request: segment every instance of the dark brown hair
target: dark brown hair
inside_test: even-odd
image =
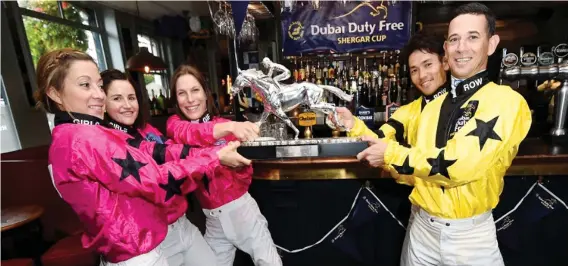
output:
[[[481,15],[485,16],[487,24],[487,28],[488,38],[492,37],[495,33],[496,29],[496,17],[494,13],[485,5],[481,3],[474,2],[468,3],[460,6],[456,8],[453,12],[451,21],[458,16],[466,14]]]
[[[421,51],[427,53],[436,54],[441,62],[444,55],[444,51],[443,46],[444,41],[443,37],[430,34],[422,31],[417,33],[413,36],[411,38],[404,48],[402,52],[403,56],[407,63],[411,54],[416,51]]]
[[[64,80],[68,73],[71,64],[76,61],[90,61],[96,64],[92,57],[83,52],[68,48],[55,50],[42,55],[38,62],[36,72],[36,79],[38,88],[34,93],[34,98],[36,102],[36,107],[40,108],[47,112],[52,113],[65,110],[60,110],[58,104],[48,97],[47,93],[49,88],[53,87],[56,91],[60,92],[63,90]]]
[[[201,72],[195,67],[185,64],[181,64],[175,71],[172,77],[171,82],[171,97],[176,99],[176,104],[175,106],[176,112],[182,119],[189,120],[181,111],[177,102],[177,81],[181,76],[186,75],[191,75],[196,78],[199,83],[203,89],[205,93],[206,97],[206,101],[207,111],[212,117],[219,116],[219,111],[215,105],[212,95],[212,92],[205,82],[205,79]]]
[[[124,73],[119,70],[114,69],[110,69],[102,72],[100,74],[103,81],[103,89],[106,95],[108,94],[108,90],[111,83],[116,80],[124,80],[130,82],[134,89],[139,107],[138,115],[133,125],[134,128],[141,129],[145,127],[149,120],[149,111],[150,109],[148,103],[144,99],[141,89],[136,86],[134,82]]]

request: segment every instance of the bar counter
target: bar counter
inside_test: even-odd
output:
[[[274,242],[280,246],[291,250],[304,248],[318,241],[349,213],[355,196],[363,185],[369,185],[376,196],[386,207],[367,222],[357,221],[358,226],[351,228],[349,222],[345,226],[350,234],[341,242],[333,243],[340,233],[334,232],[320,244],[297,253],[282,252],[284,265],[305,266],[317,265],[336,266],[361,266],[368,265],[391,266],[398,265],[406,230],[399,222],[406,226],[410,213],[409,195],[413,187],[398,184],[379,168],[372,168],[352,158],[308,158],[254,161],[254,179],[249,190],[267,220]],[[516,208],[529,189],[538,181],[566,203],[568,198],[568,145],[553,145],[551,140],[544,138],[528,138],[521,144],[517,155],[504,178],[505,184],[498,204],[493,211],[494,220]],[[525,228],[518,229],[519,237],[517,248],[503,242],[504,236],[498,235],[499,246],[506,265],[566,265],[568,245],[568,211],[557,207],[554,212]],[[532,217],[545,211],[532,209],[538,204],[527,204],[519,212],[519,220],[527,219],[520,216]],[[358,213],[364,217],[369,214],[359,209],[352,214]],[[245,254],[236,257],[247,258]],[[386,208],[393,214],[385,213]],[[546,193],[541,190],[537,193]]]
[[[379,168],[374,168],[360,162],[355,157],[346,157],[320,158],[315,157],[311,158],[284,159],[274,160],[262,160],[254,162],[254,179],[265,180],[322,180],[345,179],[354,179],[363,178],[367,179],[390,178],[389,173]],[[543,138],[527,138],[521,144],[517,155],[507,172],[506,176],[537,176],[560,175],[568,175],[568,145],[554,145],[549,139]]]

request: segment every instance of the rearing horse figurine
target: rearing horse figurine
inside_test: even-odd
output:
[[[290,111],[302,104],[306,105],[312,110],[319,110],[326,114],[333,113],[335,121],[340,121],[335,110],[335,105],[331,103],[322,102],[324,91],[328,91],[348,102],[352,102],[353,96],[344,92],[340,89],[332,86],[322,85],[317,85],[309,82],[305,82],[290,84],[277,84],[273,79],[262,72],[254,69],[243,70],[239,70],[239,74],[232,86],[231,91],[233,95],[237,95],[244,87],[249,87],[259,95],[264,106],[264,110],[258,123],[260,125],[266,121],[270,114],[274,114],[295,131],[295,139],[298,139],[299,131],[285,113]]]

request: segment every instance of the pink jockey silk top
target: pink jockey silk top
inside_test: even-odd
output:
[[[82,114],[62,112],[55,114],[55,127],[52,132],[52,142],[49,152],[49,161],[54,185],[60,195],[76,212],[84,227],[82,238],[83,247],[96,249],[108,261],[115,263],[123,261],[148,252],[160,244],[166,236],[168,223],[166,213],[168,209],[178,207],[177,198],[182,198],[197,187],[204,175],[212,176],[223,167],[216,156],[203,156],[189,160],[180,160],[159,164],[143,150],[145,146],[135,147],[126,141],[132,137],[123,132],[110,128],[108,123],[95,117]]]
[[[199,182],[195,194],[202,208],[207,209],[214,209],[222,206],[242,196],[248,191],[252,178],[253,166],[248,166],[237,169],[224,168],[215,172],[216,176],[206,176]],[[182,120],[178,115],[174,115],[169,118],[167,122],[167,134],[173,142],[202,147],[220,146],[224,146],[230,141],[235,141],[236,139],[232,134],[220,139],[216,140],[213,135],[213,128],[215,124],[220,123],[229,122],[229,120],[218,117],[211,119],[208,113],[198,120],[193,121]]]
[[[166,162],[189,158],[198,158],[202,156],[217,156],[216,153],[221,147],[216,146],[212,148],[199,148],[188,145],[180,144],[176,144],[171,141],[166,139],[159,130],[147,123],[142,129],[136,129],[130,125],[130,127],[117,122],[107,117],[107,119],[112,127],[118,130],[122,130],[134,138],[127,140],[131,145],[138,147],[142,147],[141,150],[146,152],[146,154],[152,156],[158,165],[164,164]],[[184,197],[176,197],[172,199],[171,208],[166,208],[167,219],[169,224],[176,222],[181,217],[186,213],[188,206],[188,200]]]

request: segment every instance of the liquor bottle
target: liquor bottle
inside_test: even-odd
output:
[[[369,96],[368,91],[368,87],[366,83],[366,78],[368,70],[367,67],[366,58],[364,58],[363,61],[363,66],[359,68],[358,83],[358,92],[357,92],[359,96],[359,106],[363,106],[368,107],[368,100]]]
[[[298,69],[297,60],[295,56],[294,58],[294,69],[293,74],[294,80],[295,82],[299,82],[299,73]]]
[[[405,64],[404,62],[401,69],[400,78],[402,98],[402,104],[406,104],[409,102],[408,97],[409,88],[408,83],[408,74],[406,62]]]
[[[305,81],[309,81],[310,77],[311,79],[311,74],[310,70],[311,70],[309,59],[306,59],[305,74]]]
[[[328,77],[332,79],[336,78],[335,77],[335,67],[332,60],[331,62],[330,60],[330,65],[328,67]]]
[[[377,101],[378,93],[377,95],[378,88],[377,84],[378,78],[378,74],[377,67],[378,69],[378,64],[377,60],[373,60],[373,65],[371,69],[370,76],[370,84],[369,89],[370,87],[369,94],[369,107],[374,109],[376,111],[378,100]]]
[[[303,61],[300,57],[300,63],[299,76],[299,80],[297,81],[301,82],[305,80],[306,76],[305,68],[303,66]]]
[[[326,58],[323,62],[322,77],[323,79],[327,79],[328,77],[328,67],[327,60]]]
[[[317,64],[315,70],[315,75],[316,81],[315,83],[319,85],[323,84],[322,83],[322,70],[320,65],[320,61],[318,59]]]

